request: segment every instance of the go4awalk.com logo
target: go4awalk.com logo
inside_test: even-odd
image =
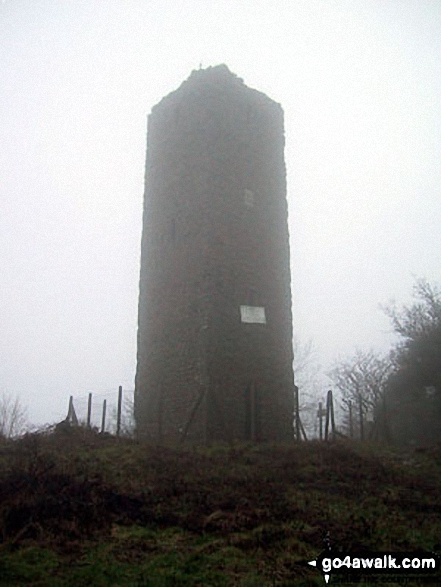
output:
[[[365,575],[393,575],[398,578],[415,577],[416,575],[433,579],[435,574],[439,575],[440,567],[440,558],[437,554],[425,553],[366,553],[348,554],[329,550],[324,552],[315,560],[307,562],[308,564],[315,567],[322,572],[326,583],[330,581],[331,574],[344,575],[355,575],[361,577]]]

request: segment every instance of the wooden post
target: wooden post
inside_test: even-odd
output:
[[[72,417],[73,407],[73,398],[72,394],[69,398],[69,402],[67,418],[70,421]]]
[[[73,400],[73,396],[71,395],[69,400],[69,404],[68,415],[67,417],[68,421],[75,425],[78,425],[78,420],[74,407]]]
[[[88,397],[88,401],[87,420],[87,427],[90,428],[91,424],[91,419],[92,401],[92,393],[89,393]]]
[[[325,430],[325,441],[328,441],[329,429],[330,408],[329,396],[329,392],[328,390],[326,405],[326,411]]]
[[[119,386],[118,395],[117,419],[117,430],[116,432],[117,436],[120,436],[121,428],[121,423],[122,403],[122,386]]]
[[[329,425],[331,422],[331,427],[332,439],[335,439],[335,423],[334,412],[333,397],[332,390],[329,390],[327,394],[326,418],[325,435],[326,442],[329,438]]]
[[[359,417],[360,435],[360,439],[363,440],[364,440],[364,429],[363,412],[363,408],[362,399],[360,395],[359,400]]]
[[[332,435],[332,439],[335,440],[336,434],[335,420],[334,411],[333,394],[332,390],[329,390],[330,399],[331,413],[331,423]]]
[[[318,409],[319,425],[319,438],[322,442],[323,438],[323,414],[324,416],[323,410],[322,403],[320,400]]]
[[[102,418],[101,429],[101,433],[104,433],[105,429],[106,413],[106,399],[103,400]]]
[[[301,421],[300,416],[299,417],[299,425],[303,438],[304,441],[307,441],[307,436],[305,430]]]

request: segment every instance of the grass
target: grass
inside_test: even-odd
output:
[[[435,448],[420,452],[398,452],[376,446],[343,443],[329,444],[313,442],[291,446],[217,446],[205,449],[154,447],[81,429],[35,435],[0,444],[0,587],[25,585],[50,587],[109,586],[137,587],[206,586],[220,587],[315,586],[326,584],[320,574],[305,562],[316,558],[330,542],[334,549],[349,552],[372,551],[441,551],[441,449]],[[425,584],[441,585],[440,576]],[[331,576],[332,585],[339,577]]]

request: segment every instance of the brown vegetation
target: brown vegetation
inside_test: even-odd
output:
[[[20,566],[15,560],[32,548],[55,557],[45,585],[71,585],[64,574],[68,560],[71,574],[81,570],[84,558],[95,552],[93,571],[99,579],[90,579],[89,585],[117,585],[315,585],[320,574],[303,564],[321,553],[329,539],[335,548],[346,551],[373,550],[440,550],[441,509],[440,476],[441,451],[438,447],[424,452],[384,453],[380,456],[371,448],[347,444],[304,443],[293,447],[273,446],[230,446],[180,450],[142,445],[131,440],[96,434],[85,429],[70,429],[46,434],[36,434],[3,444],[0,450],[0,519],[1,527],[0,566],[6,564],[7,573],[18,574],[13,584],[42,585],[33,579],[20,583]],[[122,574],[121,582],[106,581],[101,575],[110,563],[118,565],[113,572]],[[189,582],[168,582],[163,577],[179,568]],[[210,571],[209,577],[192,584],[191,579],[201,575]],[[148,566],[149,580],[141,579]],[[188,560],[196,561],[194,567],[188,567]]]

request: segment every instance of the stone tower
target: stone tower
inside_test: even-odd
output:
[[[289,442],[293,436],[293,373],[292,326],[283,116],[282,107],[260,92],[249,88],[224,65],[196,71],[175,91],[164,98],[152,109],[148,124],[146,175],[141,258],[135,416],[139,437],[154,441],[174,442],[184,440],[207,442],[228,440]]]

